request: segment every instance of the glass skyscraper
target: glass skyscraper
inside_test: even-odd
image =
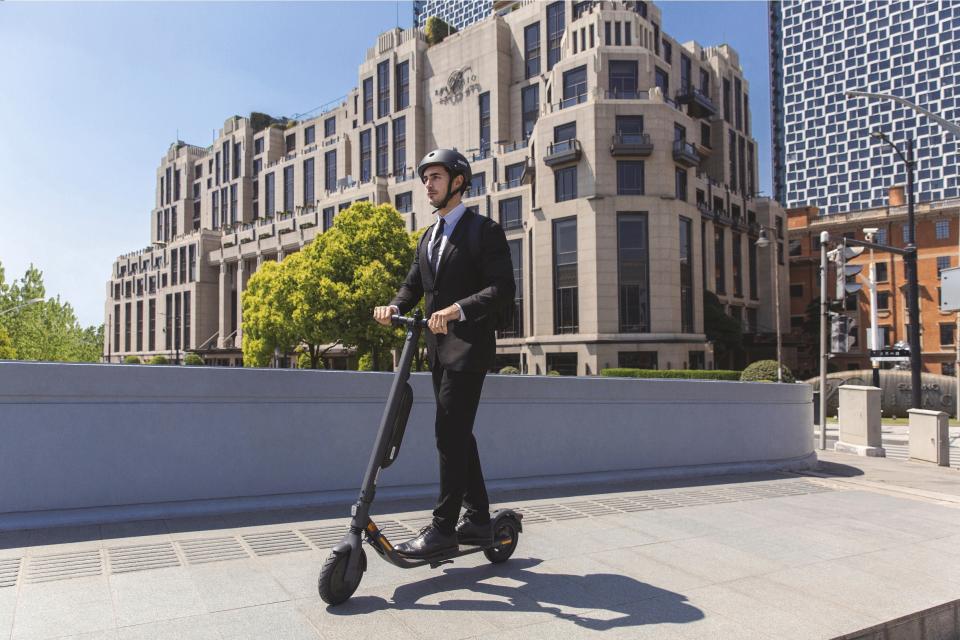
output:
[[[413,4],[414,20],[414,26],[421,28],[425,26],[427,18],[431,16],[436,16],[460,30],[472,24],[489,16],[493,8],[493,0],[415,0]]]
[[[904,164],[888,146],[869,136],[872,131],[881,130],[905,151],[905,139],[913,136],[916,160],[916,202],[960,197],[957,160],[957,140],[929,119],[893,101],[861,98],[848,99],[844,92],[855,89],[899,96],[951,121],[960,121],[960,2],[898,1],[849,2],[844,0],[777,0],[769,3],[774,180],[774,196],[787,208],[816,205],[823,215],[885,205],[889,186],[907,184]]]

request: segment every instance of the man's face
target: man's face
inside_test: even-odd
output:
[[[436,165],[427,168],[425,172],[423,181],[427,194],[428,199],[433,207],[439,207],[447,193],[450,180],[449,175],[444,167],[440,165]],[[454,180],[453,188],[456,189],[461,185],[463,180],[462,176],[457,176]]]

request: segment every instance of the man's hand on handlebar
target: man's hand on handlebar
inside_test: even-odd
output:
[[[376,306],[373,312],[373,316],[376,321],[382,325],[387,326],[391,326],[391,316],[400,313],[394,306]]]
[[[447,324],[452,321],[456,321],[460,319],[460,309],[456,305],[452,305],[444,309],[433,313],[428,320],[428,327],[433,334],[448,334],[448,329]]]

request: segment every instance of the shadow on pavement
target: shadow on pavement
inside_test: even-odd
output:
[[[361,615],[384,609],[546,613],[588,629],[600,631],[617,628],[663,623],[687,623],[704,618],[704,612],[689,603],[684,595],[653,586],[623,575],[604,573],[581,575],[538,572],[531,570],[543,561],[531,558],[514,560],[505,564],[447,569],[444,574],[395,588],[391,602],[376,596],[356,596],[339,606],[326,608],[329,614],[344,616]],[[472,598],[464,590],[503,599]],[[520,583],[507,585],[488,581],[495,578]],[[436,598],[448,592],[457,592],[449,599]],[[420,602],[428,597],[431,603]]]
[[[856,467],[848,465],[825,460],[821,458],[818,462],[817,471],[828,475],[840,477],[854,477],[864,475],[864,471]]]

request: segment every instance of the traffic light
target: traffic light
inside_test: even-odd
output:
[[[836,290],[835,299],[842,302],[846,299],[847,295],[859,292],[863,285],[856,282],[855,277],[863,270],[863,265],[855,265],[847,264],[848,260],[858,256],[864,251],[864,247],[848,247],[845,243],[828,253],[828,257],[836,264]]]
[[[848,324],[850,320],[849,316],[839,314],[831,316],[831,353],[847,353],[847,342],[846,338],[848,330]]]

